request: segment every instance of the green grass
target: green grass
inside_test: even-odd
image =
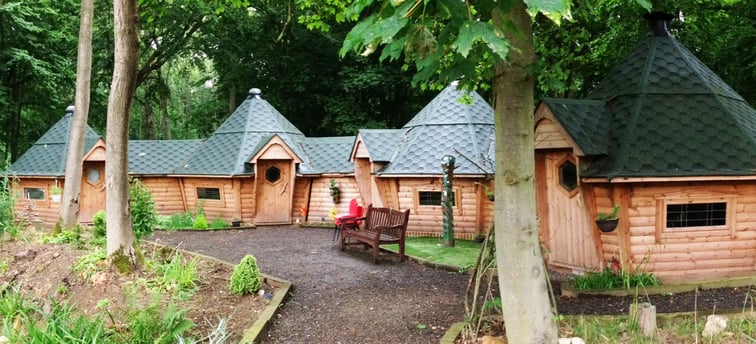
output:
[[[465,270],[473,266],[476,261],[482,245],[470,240],[455,240],[455,247],[448,247],[444,246],[442,238],[428,237],[407,237],[405,244],[405,250],[407,255],[415,257],[435,263],[453,266],[461,270]],[[381,247],[393,252],[398,252],[398,244],[390,244]]]

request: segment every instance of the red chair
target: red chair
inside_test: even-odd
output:
[[[337,214],[334,220],[335,226],[334,233],[332,241],[333,241],[339,236],[340,230],[345,229],[357,229],[361,224],[364,211],[364,207],[358,204],[356,199],[351,199],[349,206],[349,213],[345,214]]]

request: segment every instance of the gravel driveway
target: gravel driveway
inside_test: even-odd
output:
[[[369,252],[355,246],[344,252],[339,251],[337,241],[332,241],[333,229],[316,228],[259,227],[254,229],[214,231],[156,232],[150,239],[218,258],[236,264],[247,254],[254,254],[262,272],[291,281],[293,285],[293,291],[279,312],[264,338],[264,343],[437,343],[451,324],[462,320],[464,313],[463,295],[469,275],[430,268],[410,261],[400,262],[395,254],[382,254],[380,265],[373,264]]]

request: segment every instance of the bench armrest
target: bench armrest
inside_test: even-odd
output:
[[[383,231],[395,229],[401,229],[404,225],[400,223],[401,224],[397,224],[390,226],[376,226],[371,229],[376,233],[376,238],[380,237]],[[399,236],[400,238],[404,236],[404,230],[400,231]]]

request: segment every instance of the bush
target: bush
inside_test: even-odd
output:
[[[209,228],[215,229],[219,229],[226,228],[230,227],[230,224],[226,221],[220,218],[216,218],[209,224]]]
[[[252,255],[246,255],[239,264],[235,266],[231,277],[230,287],[233,294],[238,296],[242,296],[245,294],[254,294],[261,288],[261,281],[260,272],[257,265],[256,258]]]
[[[206,229],[208,228],[208,224],[204,214],[199,213],[197,216],[192,227],[195,229]]]
[[[94,215],[92,220],[93,222],[93,238],[101,238],[106,237],[107,228],[106,225],[106,213],[104,210],[100,210]]]
[[[12,187],[16,180],[7,174],[0,176],[0,235],[6,232],[10,233],[12,237],[16,237],[22,225],[16,223],[14,211],[14,205],[17,199],[17,195],[14,195]],[[6,162],[6,170],[8,164]]]
[[[194,223],[192,216],[188,211],[184,213],[178,213],[174,214],[169,217],[166,225],[167,229],[179,229],[192,228]]]
[[[131,184],[130,191],[130,204],[133,228],[137,240],[152,233],[158,221],[157,210],[148,188],[144,187],[139,179],[134,179]]]

